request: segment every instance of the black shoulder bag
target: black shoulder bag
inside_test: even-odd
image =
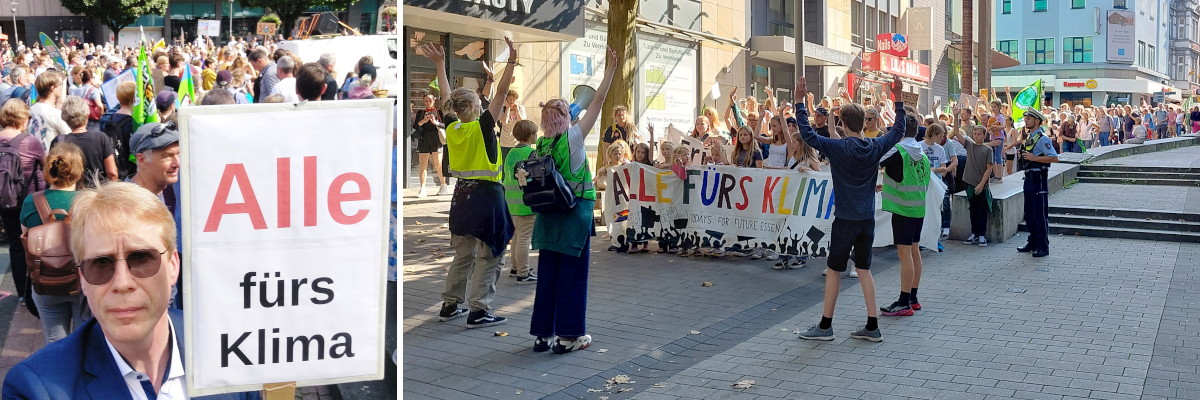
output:
[[[541,155],[541,150],[537,152],[538,156],[534,157],[532,153],[530,158],[520,161],[515,164],[516,169],[523,169],[528,173],[527,182],[523,189],[523,202],[535,212],[540,213],[563,213],[571,210],[576,205],[576,197],[571,187],[559,171],[553,156],[554,149],[563,136],[567,136],[570,133],[564,133],[551,142],[549,154]],[[568,164],[570,161],[568,144]]]

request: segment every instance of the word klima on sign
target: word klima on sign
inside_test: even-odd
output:
[[[216,232],[224,215],[247,214],[255,230],[268,229],[261,206],[256,197],[253,182],[248,175],[244,164],[227,164],[222,174],[203,232]],[[365,219],[370,211],[363,209],[358,210],[351,214],[346,214],[342,208],[342,203],[347,202],[368,200],[372,199],[369,181],[360,173],[348,172],[337,176],[329,183],[326,208],[334,221],[343,225],[353,225]],[[276,190],[277,208],[276,228],[291,228],[292,220],[291,202],[292,198],[291,177],[291,157],[277,158]],[[317,156],[306,156],[303,160],[303,224],[307,227],[317,226]],[[243,199],[243,203],[229,203],[229,195],[235,183]],[[353,192],[343,192],[346,183],[356,183],[358,191]]]
[[[745,211],[751,206],[751,192],[760,187],[762,199],[760,211],[765,214],[780,214],[806,216],[811,209],[817,218],[828,219],[832,215],[834,194],[829,180],[803,177],[796,186],[790,176],[768,176],[760,186],[755,186],[754,177],[747,175],[738,176],[712,168],[702,170],[687,170],[687,179],[683,180],[682,204],[691,204],[694,198],[692,192],[698,189],[695,182],[700,181],[699,198],[701,205],[723,209]],[[636,168],[636,176],[630,173],[631,168],[626,168],[617,173],[611,175],[609,185],[613,192],[615,204],[619,206],[632,200],[670,204],[675,202],[663,194],[670,187],[663,178],[672,176],[672,172],[650,172],[654,178],[647,177],[647,168]]]

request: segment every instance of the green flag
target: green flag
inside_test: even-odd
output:
[[[1018,93],[1012,101],[1011,106],[1012,117],[1015,125],[1019,127],[1023,125],[1023,116],[1026,110],[1033,109],[1040,110],[1043,96],[1042,80],[1040,79],[1027,86]]]
[[[154,102],[156,94],[147,58],[147,51],[144,41],[139,50],[137,71],[135,72],[137,84],[136,92],[136,99],[133,109],[132,116],[135,122],[135,129],[147,123],[155,122],[159,122],[156,106]]]

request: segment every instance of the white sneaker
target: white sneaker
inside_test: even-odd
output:
[[[849,276],[851,278],[858,278],[859,276],[857,270],[857,268],[853,268],[855,269],[850,269]]]
[[[422,187],[416,196],[418,198],[424,198],[428,196],[427,192],[425,187]]]
[[[449,189],[447,185],[441,185],[440,189],[439,190],[436,195],[441,196],[445,195],[449,195],[452,193]]]
[[[943,228],[941,232],[941,236],[944,237],[948,237],[950,233],[950,229],[948,228]]]
[[[977,242],[979,247],[987,247],[988,245],[988,240],[984,237],[979,237]]]
[[[979,237],[978,237],[972,233],[967,239],[963,241],[963,244],[968,244],[966,245],[975,244],[978,242]]]

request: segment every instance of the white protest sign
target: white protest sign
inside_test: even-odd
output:
[[[692,165],[704,165],[703,161],[707,158],[709,151],[708,147],[701,141],[686,134],[676,128],[671,124],[668,128],[667,140],[677,147],[681,144],[689,147],[692,151]]]
[[[128,69],[109,81],[103,83],[100,88],[104,95],[107,107],[110,108],[119,105],[119,101],[116,94],[116,90],[120,83],[128,81],[135,81],[136,79],[133,73],[134,69]]]
[[[266,383],[293,382],[306,386],[381,379],[383,375],[390,171],[393,101],[382,100],[192,107],[180,109],[182,163],[183,239],[187,383],[189,396],[258,390]]]
[[[220,36],[220,30],[221,20],[208,20],[200,19],[198,22],[197,36]]]

